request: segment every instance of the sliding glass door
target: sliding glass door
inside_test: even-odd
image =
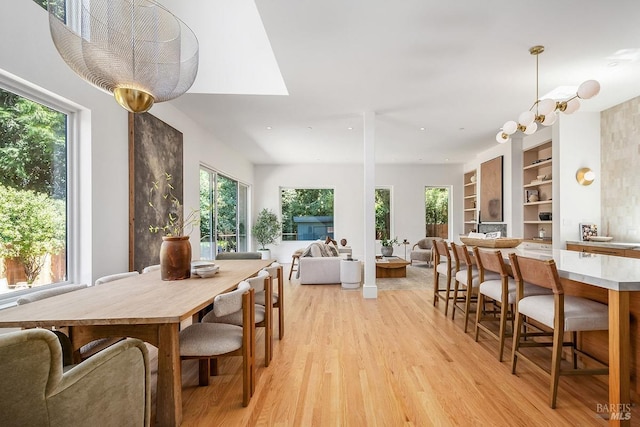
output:
[[[207,168],[201,168],[200,172],[201,252],[202,258],[214,259],[216,254],[220,252],[238,252],[247,251],[247,221],[248,187],[241,183]]]

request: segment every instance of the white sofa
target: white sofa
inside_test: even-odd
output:
[[[298,268],[298,277],[300,281],[300,284],[340,284],[340,262],[343,258],[343,256],[338,257],[300,257]]]

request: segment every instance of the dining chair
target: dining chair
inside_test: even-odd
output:
[[[436,306],[440,300],[443,300],[445,305],[444,313],[445,317],[448,313],[449,301],[452,299],[451,294],[451,281],[457,271],[457,265],[452,258],[451,253],[448,247],[448,243],[444,240],[435,240],[433,248],[434,252],[434,282],[433,287],[434,291],[433,298],[433,305]],[[440,275],[444,275],[446,279],[446,284],[444,290],[440,285]]]
[[[527,338],[541,334],[523,332],[523,317],[527,317],[529,321],[534,320],[552,331],[552,350],[550,396],[550,408],[556,408],[559,375],[608,375],[608,368],[577,369],[577,353],[592,358],[589,355],[577,349],[577,332],[603,330],[608,330],[608,305],[588,299],[565,294],[554,260],[542,260],[519,256],[513,253],[509,255],[510,263],[517,285],[515,311],[515,322],[512,353],[512,373],[516,374],[516,365],[519,358],[529,361],[537,368],[549,375],[546,370],[522,353],[521,348],[530,347],[549,346],[549,342],[540,342]],[[524,291],[524,281],[551,290],[553,294],[525,296]],[[563,346],[571,346],[573,369],[562,368],[562,356]],[[571,341],[564,342],[564,332],[571,332]]]
[[[143,268],[142,273],[142,274],[149,273],[155,271],[160,270],[161,267],[160,264],[155,264],[157,265],[151,265]]]
[[[502,361],[504,351],[505,337],[512,336],[506,332],[507,321],[511,320],[513,331],[513,307],[516,301],[516,281],[510,276],[511,268],[505,263],[501,250],[482,250],[477,247],[472,247],[479,272],[479,283],[475,330],[475,341],[478,341],[480,329],[499,341],[498,361]],[[524,282],[523,292],[525,296],[536,295],[544,295],[552,293],[549,289]],[[497,334],[489,327],[482,323],[499,321],[499,328]],[[489,312],[485,311],[485,304],[488,300],[492,301],[494,309]],[[490,278],[488,273],[494,273],[500,275],[499,279]],[[499,311],[494,307],[499,306]]]
[[[465,317],[464,324],[464,332],[467,332],[469,316],[472,302],[476,302],[480,282],[479,271],[475,262],[475,258],[472,259],[469,248],[465,245],[458,245],[452,242],[451,245],[454,258],[458,267],[455,276],[455,280],[452,311],[452,319],[455,319],[455,314],[456,310],[462,311]],[[489,272],[484,276],[485,280],[493,279],[500,280],[499,274]],[[464,298],[458,295],[460,291],[464,292]],[[459,304],[464,302],[464,306]]]
[[[129,272],[117,273],[113,274],[100,277],[100,278],[96,279],[95,284],[95,285],[99,285],[110,282],[130,277],[139,275],[139,271],[131,271],[133,272]]]
[[[272,285],[272,289],[273,291],[273,282],[277,280],[277,293],[272,291],[272,307],[278,309],[278,314],[279,340],[282,340],[284,333],[284,301],[283,278],[283,266],[275,261],[274,263],[264,269],[269,274]],[[265,297],[266,293],[265,291],[255,294],[256,305],[257,304],[264,306],[266,305]]]
[[[208,386],[210,374],[217,375],[217,360],[221,357],[242,355],[243,359],[243,406],[247,407],[255,389],[255,310],[254,291],[248,282],[242,280],[235,290],[214,297],[213,312],[219,319],[238,314],[242,318],[241,326],[224,323],[201,322],[190,325],[179,332],[179,345],[181,359],[199,359],[199,386]]]
[[[71,292],[86,288],[87,284],[70,284],[33,292],[23,295],[16,300],[17,305],[23,305],[44,299]],[[62,348],[63,366],[70,366],[74,364],[73,350],[71,342],[68,336],[63,331],[55,329],[54,325],[52,325],[51,331],[57,336]],[[84,359],[83,354],[87,353],[88,347],[80,348],[80,357]]]
[[[268,272],[261,270],[257,276],[245,280],[254,291],[254,295],[265,291],[265,305],[255,304],[255,327],[261,327],[265,329],[265,367],[268,367],[272,358],[272,343],[273,335],[272,314],[273,310],[272,303],[272,297],[271,280]],[[202,319],[201,323],[224,323],[239,326],[243,326],[244,319],[241,312],[234,312],[221,316],[214,310],[206,314]],[[255,303],[255,295],[253,298]]]

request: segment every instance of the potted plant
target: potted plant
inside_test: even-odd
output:
[[[189,235],[199,222],[199,211],[193,210],[185,217],[183,207],[180,201],[175,195],[172,183],[172,175],[165,172],[164,178],[153,182],[149,192],[149,206],[155,210],[157,215],[157,223],[149,225],[149,232],[154,233],[162,233],[162,244],[160,248],[160,268],[162,280],[178,280],[190,278],[191,269],[191,246],[189,240]]]
[[[382,248],[381,247],[381,252],[383,256],[392,256],[393,254],[393,246],[395,245],[399,245],[398,238],[396,237],[393,239],[389,239],[385,237],[383,237],[380,241]]]
[[[257,251],[262,253],[262,259],[270,259],[270,250],[266,248],[266,245],[275,243],[278,236],[279,236],[281,229],[281,224],[275,213],[265,208],[260,211],[260,212],[252,229],[253,234],[260,247]]]

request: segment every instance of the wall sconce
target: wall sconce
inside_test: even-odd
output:
[[[579,184],[585,186],[592,184],[595,178],[595,173],[589,168],[584,167],[586,168],[580,168],[576,173],[576,179]]]

